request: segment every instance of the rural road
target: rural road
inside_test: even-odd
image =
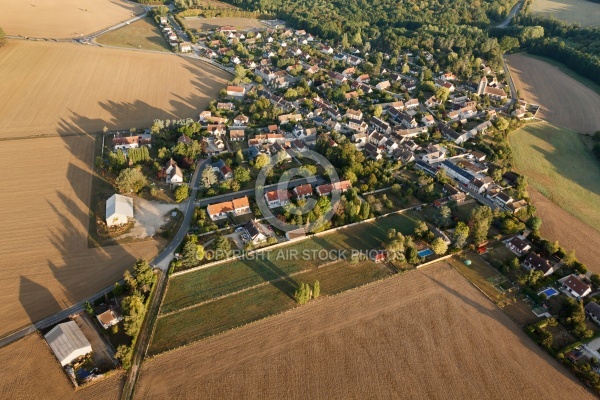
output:
[[[511,10],[509,14],[505,20],[500,24],[495,27],[500,28],[507,28],[513,18],[517,15],[523,5],[524,1],[525,0],[520,0]]]

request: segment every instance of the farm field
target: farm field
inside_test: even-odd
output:
[[[102,35],[95,39],[97,43],[105,45],[128,48],[147,50],[170,52],[171,48],[162,34],[151,18],[148,17],[132,23],[126,26],[109,32]]]
[[[411,212],[406,215],[394,215],[366,224],[362,224],[265,252],[264,257],[255,260],[235,261],[171,278],[155,330],[150,352],[154,354],[213,335],[286,310],[296,306],[293,295],[298,284],[302,282],[313,283],[316,279],[320,282],[322,295],[335,294],[391,275],[393,271],[384,264],[377,264],[368,259],[354,266],[345,260],[335,258],[331,262],[326,256],[329,251],[346,250],[348,258],[352,249],[364,250],[379,249],[386,236],[387,230],[392,227],[405,233],[413,233],[415,214]],[[322,258],[318,257],[319,251],[323,254]],[[315,255],[304,251],[314,251]]]
[[[258,284],[267,281],[283,277],[295,272],[317,268],[324,263],[316,257],[304,257],[305,252],[323,252],[337,249],[350,251],[354,249],[363,250],[378,249],[386,237],[387,230],[393,228],[405,234],[412,234],[418,217],[416,213],[410,211],[403,214],[395,214],[371,223],[362,224],[274,249],[262,251],[256,259],[236,260],[212,267],[169,278],[168,289],[160,312],[166,313]]]
[[[511,71],[512,77],[521,97],[528,101],[542,106],[537,116],[555,125],[583,133],[592,134],[600,128],[600,95],[593,90],[554,66],[539,59],[531,57],[522,53],[507,56],[507,63]]]
[[[534,0],[529,7],[529,11],[533,14],[546,18],[553,17],[571,24],[578,24],[582,26],[596,26],[600,25],[600,4],[585,0]]]
[[[0,377],[0,398],[7,399],[73,399],[113,400],[119,398],[124,374],[119,372],[82,390],[75,391],[72,385],[48,346],[42,336],[35,333],[0,349],[0,362],[3,367]]]
[[[264,28],[265,26],[257,19],[251,18],[229,17],[205,18],[192,18],[183,19],[188,28],[202,30],[209,30],[222,27],[223,26],[232,26],[238,29],[259,28]]]
[[[3,0],[0,4],[0,25],[7,35],[22,36],[41,38],[68,38],[91,34],[129,19],[143,12],[143,6],[117,0],[46,0],[42,1],[28,0]]]
[[[445,262],[387,279],[332,297],[326,297],[290,311],[156,357],[144,363],[136,393],[141,398],[302,398],[317,395],[323,398],[447,398],[450,387],[455,398],[478,399],[483,397],[520,399],[575,396],[583,398],[594,398],[565,369],[547,355],[514,323]],[[283,386],[272,382],[287,382]]]
[[[567,212],[534,189],[530,188],[528,189],[531,199],[543,221],[540,231],[543,236],[551,240],[558,240],[562,247],[575,250],[577,258],[586,265],[591,272],[600,274],[600,266],[598,262],[600,258],[600,235],[595,228],[583,222]]]
[[[509,142],[513,151],[517,171],[526,175],[530,184],[542,194],[581,221],[596,229],[596,234],[600,235],[600,165],[575,132],[555,127],[546,123],[538,123],[528,125],[509,136]]]
[[[175,119],[195,117],[226,84],[228,74],[211,66],[172,55],[103,48],[63,43],[10,41],[0,52],[0,75],[12,78],[0,81],[0,96],[4,101],[4,105],[0,110],[0,138],[37,136],[101,131],[105,126],[112,130],[149,127],[154,119]]]
[[[94,138],[90,136],[70,136],[33,139],[0,141],[0,167],[5,171],[0,182],[6,189],[0,195],[0,269],[3,273],[0,277],[0,318],[3,322],[0,332],[2,336],[58,311],[111,285],[121,277],[125,269],[131,267],[137,258],[150,259],[156,255],[163,243],[152,239],[120,246],[112,246],[100,248],[88,248],[89,209],[91,190]],[[20,175],[27,179],[13,179]]]

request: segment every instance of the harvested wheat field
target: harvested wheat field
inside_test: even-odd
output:
[[[209,30],[223,27],[224,26],[232,26],[238,29],[261,28],[266,28],[258,19],[250,18],[230,17],[204,18],[193,18],[184,19],[185,23],[189,28],[201,30]]]
[[[529,7],[529,11],[533,14],[545,18],[553,17],[571,24],[578,24],[582,26],[596,26],[600,25],[600,4],[594,2],[589,0],[534,0]]]
[[[0,183],[5,188],[0,195],[0,279],[0,318],[3,322],[0,331],[1,336],[57,312],[112,284],[121,277],[125,269],[131,267],[135,259],[142,257],[149,259],[157,255],[161,243],[152,239],[125,245],[100,248],[88,248],[89,207],[91,194],[91,167],[93,160],[94,138],[87,136],[62,137],[0,141],[0,167],[4,171]]]
[[[448,264],[441,263],[372,284],[332,297],[327,297],[288,312],[156,357],[144,364],[136,392],[139,399],[190,398],[301,399],[313,397],[342,399],[387,398],[451,398],[470,399],[493,398],[515,399],[580,397],[593,398],[565,369],[547,355],[508,318]]]
[[[171,54],[163,54],[62,43],[12,41],[0,50],[0,76],[10,76],[11,79],[0,80],[0,96],[3,100],[3,105],[0,109],[0,138],[34,136],[86,132],[100,132],[105,125],[110,129],[124,129],[149,127],[154,119],[175,119],[196,117],[226,84],[229,75],[215,67]]]
[[[552,240],[558,240],[561,246],[568,250],[575,250],[577,258],[586,265],[588,269],[594,273],[600,274],[600,265],[598,261],[600,258],[600,232],[567,212],[534,189],[530,187],[528,190],[533,204],[536,206],[538,215],[542,218],[543,223],[540,230],[543,237]]]
[[[521,97],[528,101],[541,106],[538,116],[557,126],[564,127],[578,132],[592,134],[600,128],[600,95],[577,80],[569,76],[554,66],[541,60],[520,53],[507,57],[507,63],[510,69],[512,77]]]
[[[4,0],[0,2],[0,25],[8,35],[42,38],[70,38],[93,33],[127,20],[143,12],[143,7],[132,3],[117,0]]]
[[[117,372],[103,380],[81,389],[77,393],[43,338],[39,334],[34,333],[10,345],[0,349],[0,362],[2,366],[0,373],[0,399],[73,399],[114,400],[119,398],[124,376],[123,372]]]

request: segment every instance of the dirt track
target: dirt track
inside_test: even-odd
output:
[[[507,62],[511,71],[512,77],[521,97],[530,102],[541,105],[538,116],[556,125],[574,130],[578,132],[591,134],[600,129],[600,95],[564,73],[552,65],[521,53],[507,57]]]
[[[164,54],[63,43],[28,42],[14,40],[0,50],[0,76],[11,78],[0,80],[0,96],[3,100],[3,105],[0,109],[0,138],[101,131],[105,125],[110,129],[124,129],[149,127],[154,119],[168,119],[195,118],[225,85],[230,76],[224,72],[212,66],[170,54]]]
[[[469,399],[492,398],[521,399],[540,398],[593,397],[557,363],[544,353],[511,321],[453,269],[444,264],[388,279],[335,297],[323,299],[292,311],[157,357],[144,365],[136,394],[139,399],[188,398],[259,398],[263,399],[300,398],[454,398]]]
[[[90,34],[132,18],[136,14],[143,12],[143,7],[117,0],[2,0],[0,4],[0,25],[8,35],[42,38],[70,38]]]

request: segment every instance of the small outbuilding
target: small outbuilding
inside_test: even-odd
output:
[[[44,336],[46,340],[53,352],[63,367],[69,364],[75,360],[92,352],[91,345],[81,330],[77,325],[75,321],[68,322],[59,324]]]
[[[133,199],[121,195],[115,194],[108,199],[106,203],[106,222],[108,227],[116,226],[126,224],[129,220],[129,218],[133,218],[134,214],[133,209]]]

